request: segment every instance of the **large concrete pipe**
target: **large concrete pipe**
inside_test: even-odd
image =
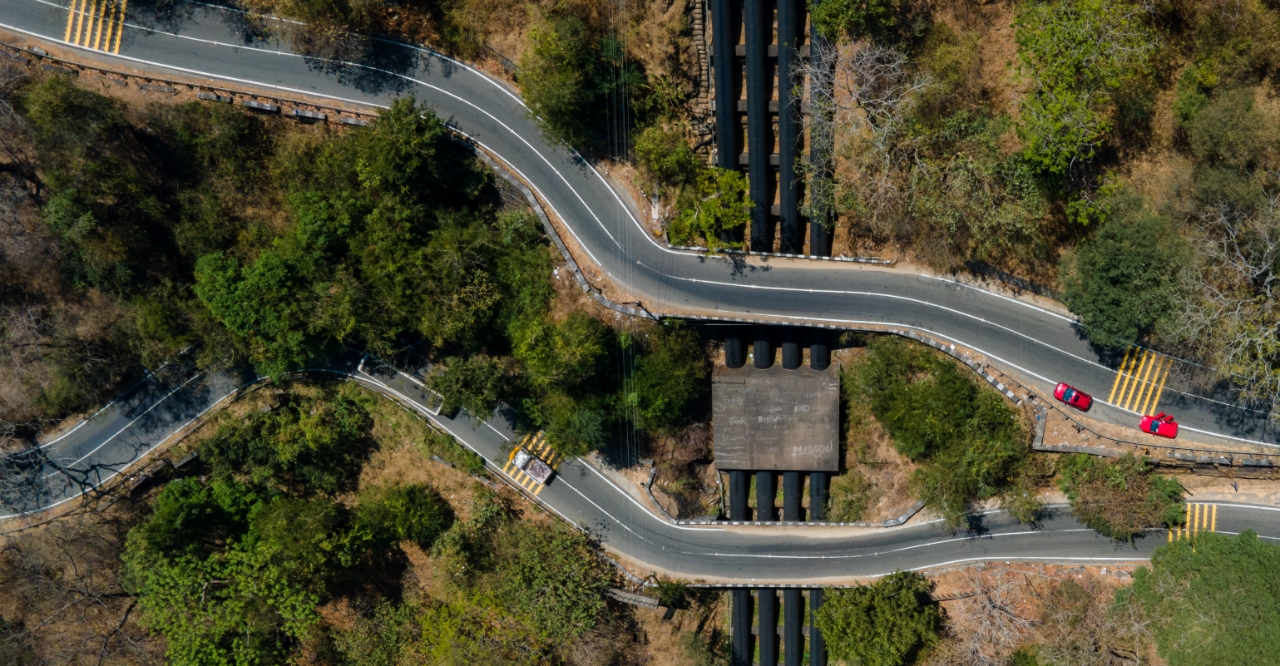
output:
[[[803,629],[805,600],[801,589],[785,589],[783,593],[784,630],[783,635],[784,661],[786,666],[803,666],[802,662],[804,653],[805,642]]]
[[[813,341],[810,346],[810,366],[815,370],[826,370],[830,364],[830,350],[829,341],[831,336],[829,332],[825,331],[817,331]]]
[[[732,593],[732,652],[731,661],[734,666],[752,666],[754,659],[755,646],[752,634],[753,600],[751,589],[734,589]]]
[[[820,631],[814,621],[823,602],[823,588],[810,589],[810,607],[809,620],[810,631],[809,644],[810,666],[827,666],[827,657],[825,647],[825,642]]]
[[[776,473],[772,471],[757,471],[756,476],[757,521],[776,521],[777,517],[775,508],[776,484]]]
[[[782,363],[784,368],[790,370],[798,369],[801,365],[803,360],[802,349],[800,343],[800,332],[790,327],[784,331],[783,341],[781,345],[782,355]]]
[[[769,109],[772,92],[770,70],[767,66],[768,48],[772,40],[772,11],[767,0],[743,0],[743,18],[745,34],[745,63],[746,77],[748,178],[752,207],[751,238],[750,249],[763,252],[771,251],[773,246],[773,227],[771,213],[773,194],[769,186],[771,171],[770,160],[773,144],[771,133],[772,119]]]
[[[737,105],[740,94],[741,67],[735,51],[742,24],[740,8],[742,0],[711,0],[710,5],[713,34],[713,61],[715,96],[716,146],[716,165],[722,168],[737,170],[741,147],[739,143],[740,127]],[[725,242],[741,242],[744,235],[742,229],[722,232],[721,240]]]
[[[757,332],[753,347],[753,357],[754,367],[760,369],[766,369],[772,366],[774,361],[774,348],[765,331],[762,330]]]
[[[779,608],[777,592],[771,588],[759,589],[758,611],[759,643],[759,666],[777,666],[779,653],[778,629],[777,625]]]
[[[783,492],[784,496],[783,521],[803,521],[803,494],[804,476],[802,472],[789,471],[783,473]]]
[[[824,472],[811,472],[809,476],[810,496],[810,520],[815,522],[825,520],[825,510],[828,497],[828,474]]]
[[[729,519],[735,521],[751,521],[749,505],[749,475],[747,471],[734,470],[729,472],[730,485],[729,500]]]
[[[796,163],[802,126],[801,112],[791,79],[799,62],[796,51],[803,21],[801,0],[777,0],[777,29],[778,49],[777,66],[779,107],[778,113],[779,169],[778,177],[780,217],[781,253],[799,253],[803,251],[805,230],[799,208],[801,194],[796,172]]]
[[[741,337],[726,337],[724,340],[724,345],[725,365],[730,368],[740,368],[745,365],[746,355],[745,345]]]

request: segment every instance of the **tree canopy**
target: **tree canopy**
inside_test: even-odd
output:
[[[1172,666],[1210,666],[1224,664],[1264,663],[1273,660],[1280,643],[1280,591],[1274,573],[1280,565],[1280,548],[1263,541],[1250,529],[1234,537],[1213,533],[1201,533],[1192,540],[1181,540],[1158,548],[1152,557],[1150,568],[1140,568],[1135,573],[1132,588],[1118,592],[1119,601],[1136,605],[1150,622],[1159,653]]]
[[[898,571],[869,585],[826,591],[815,621],[822,632],[830,657],[865,666],[902,666],[914,663],[939,641],[944,613],[931,597],[929,580],[919,573]]]

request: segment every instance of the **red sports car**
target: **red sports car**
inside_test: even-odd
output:
[[[1093,403],[1093,398],[1089,395],[1078,390],[1064,383],[1058,383],[1053,394],[1055,398],[1082,411],[1088,411]]]
[[[1144,432],[1171,439],[1176,438],[1179,428],[1172,415],[1162,412],[1153,416],[1149,415],[1143,416],[1140,422],[1140,429]]]

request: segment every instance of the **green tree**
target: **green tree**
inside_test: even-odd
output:
[[[1020,5],[1015,23],[1019,58],[1034,88],[1022,101],[1020,133],[1027,145],[1026,156],[1044,172],[1061,176],[1078,160],[1090,160],[1114,123],[1112,105],[1116,96],[1144,84],[1151,72],[1153,55],[1160,46],[1159,35],[1151,28],[1145,11],[1127,0],[1038,0]]]
[[[679,245],[689,245],[701,243],[713,250],[724,248],[738,248],[741,244],[720,241],[722,234],[744,227],[750,219],[752,204],[748,194],[748,185],[745,177],[738,171],[709,167],[698,174],[696,182],[681,189],[676,204],[678,214],[671,222],[668,229],[668,235],[672,243]]]
[[[890,335],[873,341],[864,360],[848,368],[844,380],[851,403],[869,404],[871,414],[889,432],[899,453],[922,463],[911,478],[913,490],[927,505],[941,511],[952,525],[959,525],[971,502],[990,498],[1013,489],[1009,483],[1027,459],[1027,429],[996,391],[979,388],[976,380],[961,374],[960,366],[943,355]]]
[[[835,43],[845,36],[856,39],[867,36],[883,41],[894,41],[904,36],[903,31],[913,31],[921,17],[917,16],[917,6],[909,0],[823,0],[812,9],[811,20],[825,38]]]
[[[369,414],[355,399],[342,393],[318,399],[295,397],[269,413],[254,413],[244,421],[231,421],[220,427],[214,436],[203,442],[199,448],[200,458],[212,467],[215,478],[230,478],[243,475],[257,485],[274,486],[297,496],[318,493],[333,494],[350,489],[354,484],[364,461],[372,450],[373,440],[369,433],[371,425]]]
[[[1080,246],[1074,256],[1065,256],[1060,266],[1064,302],[1080,317],[1080,328],[1092,343],[1104,349],[1120,350],[1136,342],[1172,317],[1179,271],[1186,261],[1189,249],[1173,225],[1163,217],[1143,212],[1133,202],[1121,202],[1125,208],[1104,222],[1094,237]]]
[[[370,531],[374,543],[389,544],[410,541],[427,548],[451,525],[453,519],[452,512],[437,492],[427,486],[418,484],[391,487],[379,486],[362,493],[356,513],[356,524]]]
[[[558,7],[549,18],[530,30],[530,45],[521,61],[518,80],[523,98],[534,115],[540,120],[549,136],[581,149],[591,148],[603,132],[610,112],[605,103],[612,92],[641,82],[638,73],[623,61],[621,45],[615,38],[597,35],[583,18],[569,13],[565,7]]]
[[[634,408],[638,427],[651,432],[665,433],[686,425],[697,402],[705,396],[709,371],[707,356],[697,332],[676,322],[665,323],[643,343],[644,352],[636,359],[634,376],[627,386],[629,391],[625,397],[627,405]]]
[[[461,408],[466,409],[473,419],[483,421],[493,414],[504,394],[506,377],[504,365],[501,359],[481,354],[464,358],[451,357],[435,368],[427,378],[427,387],[443,396],[443,412],[451,413]]]
[[[702,168],[702,162],[689,146],[680,128],[661,125],[653,125],[646,128],[636,136],[634,149],[636,157],[636,163],[640,170],[647,192],[655,192],[661,187],[677,187],[694,181]]]
[[[134,538],[148,551],[172,557],[187,554],[203,557],[242,536],[248,528],[248,522],[261,507],[264,500],[254,489],[232,481],[215,480],[207,485],[194,478],[177,479],[166,485],[152,505],[152,514],[133,530]]]
[[[297,368],[329,347],[354,343],[385,356],[399,351],[405,334],[418,334],[436,346],[460,345],[473,348],[485,336],[501,292],[493,280],[494,230],[479,210],[480,196],[489,181],[470,155],[450,140],[447,128],[433,113],[402,97],[371,128],[333,138],[291,157],[312,167],[304,171],[287,164],[277,170],[294,216],[293,224],[250,261],[221,253],[207,254],[197,263],[195,293],[218,320],[248,341],[252,359],[266,373],[275,376]]]
[[[1280,565],[1280,549],[1259,539],[1253,531],[1247,530],[1234,537],[1205,532],[1190,541],[1180,541],[1158,548],[1152,557],[1150,568],[1140,568],[1135,572],[1133,586],[1117,594],[1119,602],[1137,605],[1149,622],[1161,655],[1172,666],[1267,663],[1273,660],[1280,643],[1280,587],[1276,583],[1274,573]]]
[[[1145,463],[1131,455],[1109,462],[1084,454],[1076,454],[1065,459],[1060,466],[1060,488],[1067,494],[1074,515],[1086,525],[1113,539],[1132,539],[1150,528],[1180,524],[1184,488],[1173,478],[1154,475]]]
[[[600,560],[593,546],[584,534],[557,522],[550,525],[516,524],[504,536],[500,563],[496,571],[501,581],[501,592],[515,604],[531,629],[551,641],[569,641],[579,638],[595,627],[605,607],[604,595],[612,581],[612,573]]]
[[[828,591],[816,617],[816,626],[822,631],[831,657],[866,666],[898,666],[914,663],[938,642],[943,620],[943,611],[931,598],[929,580],[920,573],[899,571],[866,586]]]
[[[154,516],[131,531],[127,539],[122,579],[126,589],[137,595],[142,624],[166,636],[170,664],[237,664],[282,663],[320,620],[315,607],[328,596],[328,589],[343,561],[349,562],[359,555],[362,544],[352,545],[342,510],[327,501],[280,498],[266,505],[240,503],[232,513],[230,522],[248,528],[226,539],[220,548],[208,552],[156,550],[153,537],[164,532],[150,523],[167,520],[172,511]]]

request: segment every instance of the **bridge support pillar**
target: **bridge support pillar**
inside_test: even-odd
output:
[[[818,611],[822,605],[824,590],[820,588],[810,589],[810,608],[809,619],[810,633],[809,642],[810,666],[827,666],[827,658],[824,640],[820,630],[816,626],[815,621]]]
[[[750,589],[734,589],[732,593],[732,649],[731,662],[733,666],[753,666],[755,647],[752,634],[753,598]]]
[[[810,346],[810,366],[815,370],[826,370],[830,364],[830,348],[829,343],[830,333],[826,331],[817,331],[814,342]]]
[[[774,348],[772,343],[767,337],[764,331],[759,331],[753,346],[753,359],[754,367],[760,369],[766,369],[772,366],[774,361]]]
[[[783,473],[784,498],[783,521],[802,521],[804,512],[803,505],[803,494],[804,476],[803,472],[789,471]]]
[[[783,605],[784,625],[783,640],[784,660],[785,666],[803,666],[803,660],[805,641],[803,633],[804,613],[805,600],[801,589],[784,589],[783,594]]]
[[[744,341],[739,337],[729,337],[724,340],[724,345],[725,365],[729,368],[740,368],[744,366],[746,357]]]
[[[777,592],[771,588],[761,588],[759,592],[758,608],[759,648],[759,666],[777,666],[779,654],[779,645],[777,625],[779,608]]]
[[[782,353],[782,363],[784,368],[790,370],[798,369],[802,363],[803,357],[797,331],[788,329],[784,334],[784,340],[781,345]]]
[[[729,471],[730,484],[729,501],[729,519],[733,521],[747,521],[751,520],[748,501],[749,497],[749,479],[748,472],[739,470]]]
[[[811,472],[809,476],[810,498],[809,520],[813,522],[825,521],[825,511],[828,494],[828,476],[826,472]]]
[[[775,508],[776,484],[776,473],[772,471],[757,471],[756,476],[757,504],[756,521],[776,521],[777,517]]]

